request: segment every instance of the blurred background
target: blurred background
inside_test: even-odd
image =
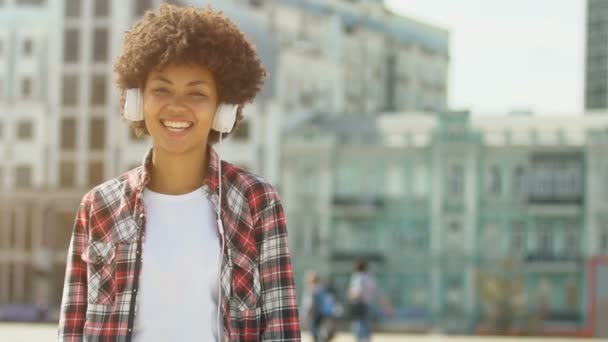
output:
[[[253,40],[270,75],[259,98],[245,109],[245,121],[221,149],[225,159],[263,176],[278,187],[287,215],[291,252],[300,301],[307,289],[305,275],[313,269],[331,291],[338,306],[347,304],[347,291],[355,260],[366,260],[387,304],[375,310],[374,329],[396,333],[488,334],[581,337],[608,337],[608,40],[608,0],[458,0],[240,0],[170,2],[221,8]],[[158,7],[159,0],[0,0],[0,321],[57,322],[68,247],[76,211],[83,194],[96,185],[139,165],[151,141],[135,137],[120,118],[112,65],[119,52],[123,33],[148,9]],[[347,319],[338,317],[338,325],[346,329]]]

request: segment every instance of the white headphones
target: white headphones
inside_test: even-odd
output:
[[[223,103],[219,104],[215,114],[212,129],[221,133],[230,133],[236,120],[238,105],[232,104]],[[126,89],[126,99],[124,109],[124,114],[125,118],[131,121],[143,121],[144,117],[143,94],[140,88]]]

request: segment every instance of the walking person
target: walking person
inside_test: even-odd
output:
[[[369,272],[367,260],[358,260],[355,264],[354,271],[350,281],[348,292],[349,303],[348,310],[351,321],[351,326],[353,334],[357,342],[369,342],[371,339],[372,331],[371,323],[373,316],[373,310],[375,302],[379,302],[387,313],[393,314],[393,310],[392,306],[386,297],[381,292],[377,284],[376,278]]]
[[[336,324],[335,319],[338,313],[338,307],[334,296],[322,282],[320,277],[316,271],[309,271],[306,276],[306,284],[307,286],[303,301],[303,311],[305,314],[305,318],[312,335],[314,342],[327,342],[332,340],[336,332]]]
[[[262,86],[265,71],[253,47],[234,23],[215,10],[164,4],[156,11],[148,11],[125,35],[124,44],[114,65],[125,120],[138,135],[150,135],[152,144],[141,165],[96,187],[85,195],[79,207],[69,248],[58,332],[58,341],[300,341],[300,330],[285,216],[279,195],[273,186],[257,175],[222,160],[213,148],[229,135],[243,118],[243,106],[252,101]]]

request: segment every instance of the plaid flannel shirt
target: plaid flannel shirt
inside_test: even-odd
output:
[[[145,240],[145,215],[142,195],[149,178],[149,169],[152,153],[151,149],[144,159],[143,165],[96,187],[84,196],[77,214],[68,252],[66,273],[59,322],[58,341],[131,341],[134,318],[137,312],[137,293],[141,267],[141,253]],[[301,341],[295,288],[289,252],[285,217],[278,193],[273,187],[257,176],[222,160],[222,195],[221,218],[224,226],[226,247],[221,268],[222,297],[219,302],[223,319],[223,341]],[[202,187],[216,210],[218,202],[218,156],[209,145],[208,171]]]

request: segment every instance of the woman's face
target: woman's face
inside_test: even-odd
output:
[[[204,153],[218,103],[218,97],[217,90],[213,76],[207,68],[196,65],[168,65],[162,69],[154,70],[150,72],[146,80],[144,92],[144,115],[146,127],[152,138],[154,146],[170,153],[177,154],[199,150]]]

